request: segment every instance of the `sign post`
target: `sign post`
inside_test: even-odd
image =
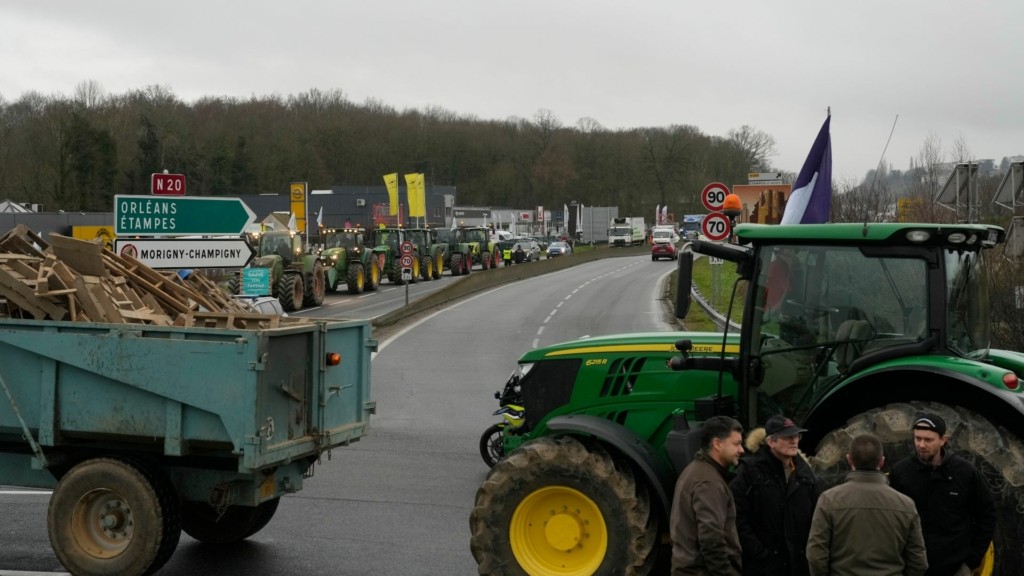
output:
[[[248,225],[256,221],[256,214],[239,198],[171,196],[146,196],[115,195],[115,236],[140,236],[241,235]]]

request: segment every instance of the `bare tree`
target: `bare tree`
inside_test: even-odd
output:
[[[87,109],[95,109],[104,104],[106,97],[105,91],[100,83],[95,80],[86,80],[76,85],[74,92],[73,101]]]
[[[771,135],[748,125],[744,125],[737,129],[733,129],[728,132],[728,139],[734,143],[746,153],[750,170],[758,170],[767,169],[770,165],[770,158],[777,154],[776,143]]]

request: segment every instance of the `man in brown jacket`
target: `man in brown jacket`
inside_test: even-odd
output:
[[[913,500],[891,488],[881,470],[885,461],[881,442],[871,434],[863,434],[853,438],[847,460],[853,470],[845,483],[823,492],[813,516],[806,552],[811,576],[921,576],[928,567],[920,520]]]
[[[729,468],[737,465],[742,454],[742,426],[735,419],[723,416],[714,416],[705,421],[702,428],[702,448],[678,478],[675,489],[670,521],[670,529],[673,546],[672,557],[672,576],[740,576],[742,555],[736,525],[736,510],[729,482],[731,475]]]

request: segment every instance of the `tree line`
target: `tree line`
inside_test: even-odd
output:
[[[296,95],[253,96],[247,99],[207,97],[186,104],[167,87],[153,86],[108,96],[95,81],[80,83],[71,96],[27,93],[10,102],[0,97],[0,198],[42,204],[45,210],[110,211],[114,194],[148,194],[150,173],[166,170],[187,175],[189,195],[211,196],[287,192],[288,182],[307,181],[313,189],[341,185],[380,185],[383,173],[423,172],[429,184],[458,186],[458,204],[523,208],[571,203],[617,206],[622,214],[647,214],[666,203],[675,214],[703,211],[698,194],[711,181],[739,182],[774,154],[774,139],[747,125],[722,136],[707,135],[694,125],[608,130],[589,117],[567,126],[547,110],[538,111],[533,118],[483,119],[436,108],[398,110],[376,100],[355,104],[339,91],[310,90]]]

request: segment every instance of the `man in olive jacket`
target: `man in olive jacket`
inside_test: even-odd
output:
[[[799,451],[799,441],[805,429],[799,427],[790,419],[778,414],[769,418],[764,427],[753,430],[748,436],[746,448],[755,454],[742,460],[731,486],[736,502],[738,531],[743,552],[743,576],[807,576],[809,572],[805,553],[812,517],[821,489],[813,472]]]
[[[877,438],[868,433],[853,438],[847,460],[853,470],[845,483],[825,491],[820,497],[813,516],[806,554],[811,576],[922,576],[928,567],[920,520],[913,501],[889,486],[881,468],[884,462],[883,447]]]
[[[729,467],[736,466],[742,453],[742,426],[734,419],[723,416],[714,416],[705,421],[702,428],[702,448],[692,462],[683,471],[676,483],[670,521],[672,544],[672,576],[741,576],[741,551],[736,526],[736,508],[728,483],[730,475]]]

